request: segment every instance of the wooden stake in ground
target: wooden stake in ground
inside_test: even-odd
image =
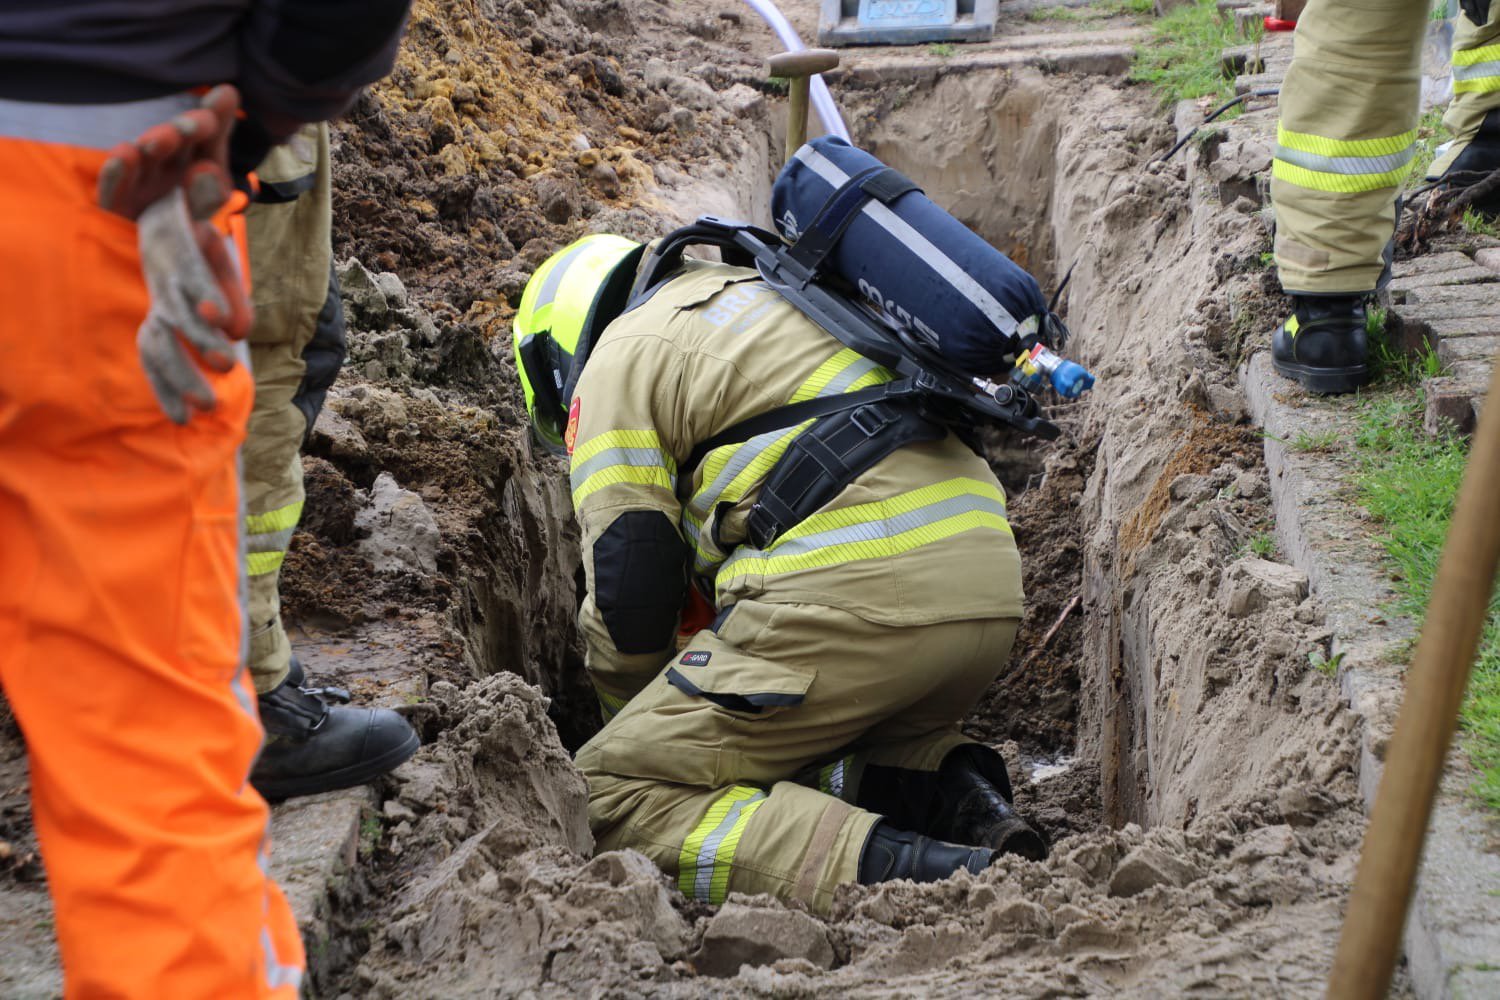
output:
[[[789,79],[789,105],[785,160],[789,161],[795,153],[806,141],[811,76],[834,69],[839,65],[839,53],[829,49],[803,49],[774,56],[767,60],[767,70],[770,76]]]
[[[1395,964],[1429,819],[1487,613],[1500,555],[1500,369],[1497,365],[1475,437],[1419,641],[1364,844],[1328,988],[1329,1000],[1377,1000],[1386,996]]]

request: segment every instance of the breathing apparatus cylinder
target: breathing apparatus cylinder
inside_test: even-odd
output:
[[[910,329],[957,369],[976,374],[1002,376],[1010,371],[1020,355],[1037,342],[1048,306],[1036,279],[924,195],[915,185],[871,155],[837,138],[824,136],[803,146],[780,172],[772,191],[773,216],[782,236],[796,244],[794,250],[844,280],[890,320]]]

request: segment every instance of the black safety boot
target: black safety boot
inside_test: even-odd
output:
[[[1466,189],[1483,180],[1500,167],[1500,109],[1493,109],[1485,115],[1477,132],[1454,160],[1446,167],[1441,175],[1427,177],[1439,191],[1454,191]],[[1500,217],[1500,188],[1474,198],[1472,207],[1480,214],[1490,220]],[[1445,147],[1440,147],[1438,153],[1440,158]]]
[[[930,882],[942,880],[963,869],[977,875],[991,864],[995,856],[991,850],[951,844],[908,831],[898,830],[881,820],[871,830],[859,862],[858,882],[869,885],[892,880],[907,879],[917,882]]]
[[[421,744],[416,733],[401,715],[388,709],[356,708],[330,704],[325,699],[348,701],[348,693],[339,689],[302,688],[300,664],[296,664],[282,684],[258,698],[261,721],[266,731],[266,742],[251,772],[250,782],[266,800],[278,800],[361,785],[407,761]]]
[[[1317,296],[1292,295],[1293,314],[1272,336],[1273,365],[1278,373],[1301,383],[1308,391],[1319,394],[1350,393],[1371,381],[1367,361],[1366,310],[1363,295]]]
[[[1015,854],[1034,861],[1044,860],[1049,852],[1040,834],[1015,812],[1011,804],[1011,791],[1003,760],[993,750],[975,745],[958,747],[947,755],[939,768],[940,810],[933,828],[934,834],[946,840],[989,848],[1000,854]]]

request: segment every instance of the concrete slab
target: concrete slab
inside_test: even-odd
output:
[[[1079,42],[1072,44],[981,51],[961,59],[935,60],[919,57],[885,56],[862,60],[857,64],[826,75],[833,83],[843,74],[860,85],[873,86],[891,83],[929,83],[942,76],[959,73],[987,72],[1033,66],[1053,71],[1097,75],[1122,76],[1128,71],[1133,60],[1134,45],[1125,42],[1100,44]]]
[[[1500,336],[1492,335],[1479,335],[1457,338],[1445,337],[1440,340],[1437,348],[1439,357],[1446,366],[1465,361],[1492,361],[1500,350]]]
[[[1298,432],[1340,431],[1347,441],[1355,416],[1346,400],[1311,397],[1273,372],[1268,354],[1261,350],[1239,371],[1254,420],[1265,430],[1265,451],[1280,546],[1295,565],[1306,573],[1334,631],[1333,654],[1343,654],[1338,673],[1345,698],[1364,717],[1360,785],[1368,809],[1374,802],[1385,752],[1402,692],[1402,661],[1415,629],[1410,621],[1391,617],[1385,608],[1393,594],[1377,543],[1341,488],[1350,470],[1350,458],[1339,452],[1300,452],[1294,446]],[[1461,758],[1449,768],[1444,794],[1434,812],[1404,941],[1414,989],[1425,1000],[1499,995],[1500,980],[1492,970],[1500,969],[1500,903],[1492,893],[1500,887],[1500,856],[1491,849],[1493,819],[1472,808],[1462,794],[1473,775]]]
[[[1411,296],[1406,294],[1433,288],[1494,282],[1497,277],[1496,272],[1477,263],[1465,254],[1455,251],[1449,251],[1398,263],[1393,268],[1393,277],[1387,289],[1394,296],[1398,294],[1406,295],[1408,301],[1420,301],[1421,295]]]
[[[314,984],[325,981],[338,954],[331,923],[333,898],[354,870],[365,816],[375,817],[378,801],[372,788],[362,787],[291,800],[273,809],[271,873],[283,889],[296,916],[308,957],[309,977]]]
[[[52,908],[45,887],[39,884],[0,884],[0,996],[17,1000],[51,1000],[62,997],[62,979],[53,926]]]

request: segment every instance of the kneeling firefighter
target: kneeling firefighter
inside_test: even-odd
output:
[[[890,381],[891,372],[842,345],[766,284],[755,269],[688,260],[652,288],[632,290],[649,249],[617,236],[595,234],[549,258],[527,285],[516,320],[517,358],[534,426],[542,440],[570,452],[572,497],[582,529],[587,591],[580,616],[590,674],[608,722],[576,757],[590,785],[589,821],[600,850],[632,848],[649,855],[688,895],[717,904],[733,891],[796,898],[825,914],[839,883],[941,879],[961,869],[978,873],[1003,851],[1044,858],[1045,842],[1012,809],[1009,779],[1000,755],[960,734],[958,725],[1007,661],[1022,612],[1020,563],[999,484],[986,462],[946,427],[918,433],[855,476],[813,514],[770,531],[756,523],[769,474],[815,423],[812,419],[715,442],[727,429],[792,403],[864,390]],[[676,642],[690,588],[713,605],[711,623]],[[860,407],[844,427],[898,423],[896,406],[880,402]],[[1047,309],[1031,277],[1010,264],[1027,306]]]

